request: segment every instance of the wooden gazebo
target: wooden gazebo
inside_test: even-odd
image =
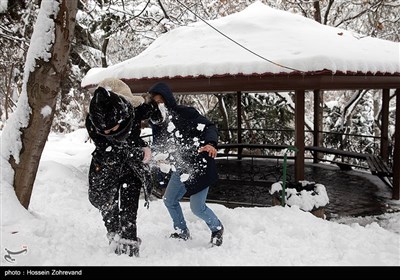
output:
[[[395,89],[396,101],[395,139],[393,159],[393,199],[400,199],[400,47],[398,43],[369,38],[365,43],[366,53],[357,54],[357,45],[349,61],[350,66],[342,67],[334,63],[330,65],[337,57],[323,51],[331,49],[328,45],[340,40],[340,47],[352,46],[352,38],[347,38],[348,42],[341,41],[343,36],[349,35],[345,31],[325,26],[293,14],[274,10],[257,2],[236,16],[229,16],[228,24],[246,26],[246,13],[250,13],[249,26],[253,33],[259,15],[262,25],[273,29],[277,22],[288,20],[309,25],[314,29],[319,28],[322,33],[332,32],[332,41],[320,39],[317,43],[321,62],[305,70],[296,70],[302,65],[306,65],[310,60],[278,56],[272,61],[266,61],[247,53],[239,58],[235,49],[239,46],[229,43],[230,48],[225,45],[220,61],[212,61],[208,67],[214,67],[218,70],[202,72],[198,69],[209,69],[194,66],[205,61],[209,61],[209,57],[202,57],[204,49],[203,42],[227,39],[221,37],[213,30],[209,31],[217,38],[208,38],[204,32],[208,27],[203,24],[194,25],[191,29],[178,28],[157,39],[146,51],[132,59],[105,69],[97,69],[89,72],[83,81],[82,86],[88,88],[92,87],[106,77],[116,77],[126,82],[134,93],[144,93],[156,82],[165,81],[176,94],[215,93],[236,93],[239,99],[242,92],[265,92],[288,91],[295,92],[295,146],[299,149],[295,157],[295,180],[304,180],[305,150],[305,91],[314,91],[314,114],[318,115],[320,92],[339,90],[382,89],[382,117],[381,156],[386,161],[388,157],[388,128],[390,91]],[[183,33],[182,37],[187,41],[194,40],[199,47],[186,46],[191,52],[193,59],[188,59],[183,52],[179,52],[179,45],[186,45],[181,41],[171,46],[171,38],[181,29]],[[236,58],[239,66],[234,70],[216,68],[225,63],[235,64]],[[318,146],[320,133],[314,131],[314,146]],[[186,59],[180,70],[178,61],[182,57]],[[266,37],[264,33],[258,37],[259,41]],[[220,19],[212,22],[217,28]],[[368,49],[369,42],[374,42],[373,47]],[[219,28],[223,28],[228,21],[224,21]],[[232,57],[224,57],[232,50]],[[294,35],[299,30],[292,30],[290,35]],[[271,49],[264,52],[272,56]],[[280,49],[280,46],[272,46],[272,49]],[[291,65],[290,69],[279,65]],[[358,37],[354,44],[360,44]],[[375,57],[375,52],[383,52]],[[218,52],[214,45],[213,52]],[[294,47],[299,42],[293,42]],[[254,45],[255,50],[260,45]],[[317,122],[314,127],[320,127]],[[244,41],[251,42],[251,38]],[[279,64],[272,62],[279,60]],[[299,50],[303,48],[300,43]],[[295,29],[296,25],[290,24]],[[319,118],[314,118],[316,123]]]

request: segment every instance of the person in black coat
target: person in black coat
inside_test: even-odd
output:
[[[224,227],[216,215],[206,204],[206,200],[209,188],[216,183],[218,176],[216,165],[214,159],[217,153],[216,148],[218,140],[218,132],[216,126],[194,108],[177,104],[171,90],[167,84],[160,82],[151,87],[149,91],[152,100],[158,103],[164,119],[162,123],[152,123],[154,149],[155,154],[154,159],[159,161],[161,171],[170,173],[170,177],[163,197],[164,203],[173,221],[174,229],[179,231],[171,234],[171,237],[186,240],[191,237],[179,202],[185,194],[190,197],[190,208],[195,215],[204,220],[211,231],[211,244],[218,246],[222,245]]]
[[[151,156],[150,148],[140,137],[142,119],[152,118],[154,123],[162,117],[156,103],[150,104],[142,102],[134,103],[135,98],[141,98],[132,95],[128,86],[120,80],[111,80],[96,89],[90,103],[89,114],[86,119],[86,128],[95,145],[89,172],[89,199],[92,205],[100,210],[107,231],[107,235],[111,249],[117,254],[126,254],[130,256],[139,256],[139,250],[140,240],[137,236],[136,222],[139,197],[142,185],[144,186],[145,196],[149,194],[151,186],[149,168],[147,164]]]

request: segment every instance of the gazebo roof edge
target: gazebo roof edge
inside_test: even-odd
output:
[[[129,85],[133,93],[142,93],[147,91],[155,82],[162,81],[168,83],[174,93],[212,93],[221,92],[254,91],[263,92],[272,91],[305,90],[311,90],[315,89],[328,90],[364,89],[371,88],[379,89],[384,88],[400,88],[400,73],[383,73],[379,72],[375,73],[349,72],[333,72],[329,70],[320,70],[322,71],[279,73],[254,73],[249,75],[245,74],[231,74],[215,75],[208,77],[203,75],[199,76],[184,76],[149,78],[120,78]],[[84,88],[92,89],[98,85],[89,85]]]

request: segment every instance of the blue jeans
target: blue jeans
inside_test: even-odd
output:
[[[167,208],[172,219],[174,228],[183,231],[187,230],[186,222],[180,205],[180,201],[186,192],[185,184],[180,180],[180,172],[174,172],[172,174],[163,197],[164,204]],[[219,230],[222,225],[218,218],[211,209],[207,207],[205,203],[209,188],[208,187],[197,193],[190,196],[190,206],[191,210],[195,215],[204,220],[207,225],[212,232]]]

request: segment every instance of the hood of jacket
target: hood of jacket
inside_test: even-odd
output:
[[[175,97],[174,97],[172,92],[168,85],[162,82],[160,82],[154,85],[149,89],[149,93],[152,94],[159,94],[164,98],[165,102],[165,106],[170,109],[174,109],[177,105]]]

